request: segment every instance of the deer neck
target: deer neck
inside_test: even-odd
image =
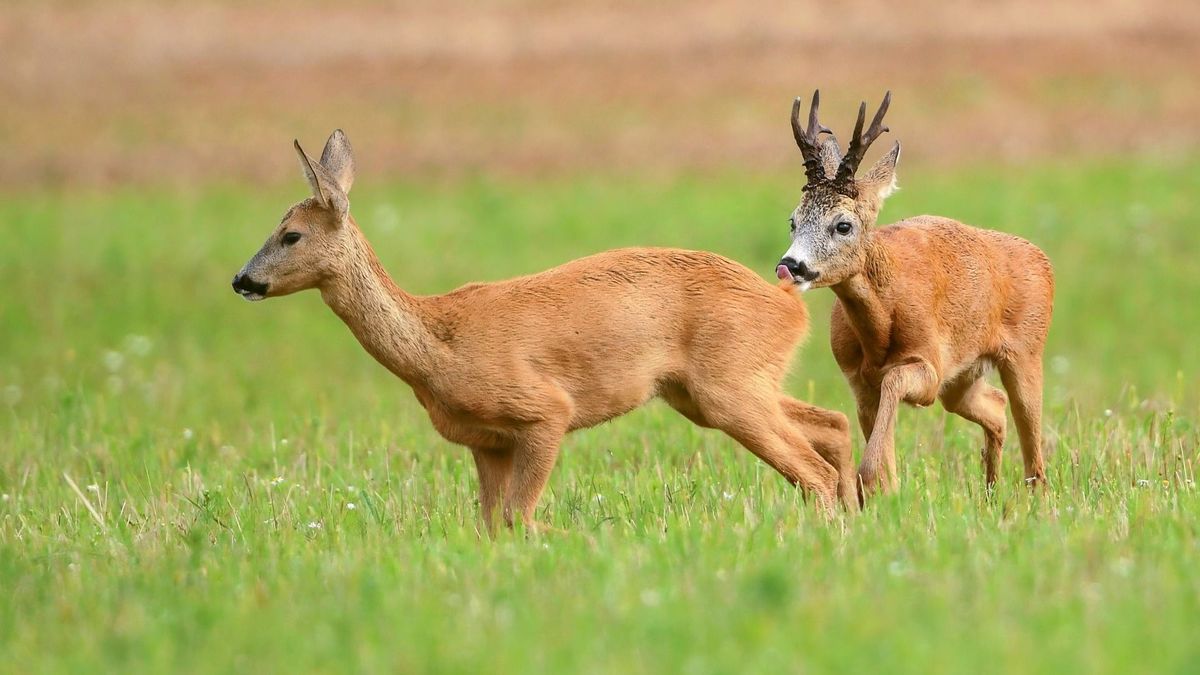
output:
[[[865,264],[862,271],[831,287],[842,305],[851,326],[870,361],[881,361],[888,351],[893,319],[893,304],[890,300],[891,261],[884,246],[872,241],[868,246]]]
[[[349,225],[355,234],[351,239],[351,262],[343,271],[329,279],[321,286],[322,299],[348,327],[368,353],[389,370],[410,384],[425,377],[437,367],[436,339],[428,327],[428,320],[420,300],[399,288],[383,268],[366,238],[351,221]]]

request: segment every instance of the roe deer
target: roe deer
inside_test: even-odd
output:
[[[834,137],[818,140],[821,133],[833,133],[818,122],[819,92],[814,92],[806,128],[799,119],[801,100],[796,98],[792,111],[793,134],[803,156],[807,180],[800,203],[790,217],[792,243],[776,269],[779,278],[792,280],[802,288],[831,287],[837,298],[831,318],[831,348],[856,397],[859,423],[868,442],[858,472],[864,497],[872,491],[894,489],[897,479],[894,452],[894,425],[899,401],[926,407],[939,397],[945,409],[981,426],[985,435],[982,459],[989,488],[996,481],[1006,430],[1005,393],[985,382],[986,371],[995,366],[1011,400],[1028,484],[1046,480],[1041,446],[1042,358],[1052,311],[1054,280],[1050,261],[1035,245],[1015,236],[972,227],[944,217],[919,216],[877,229],[876,220],[883,200],[896,189],[895,170],[900,151],[899,141],[860,179],[854,176],[870,144],[888,128],[881,124],[890,102],[889,91],[864,134],[865,102],[860,106],[857,122],[844,157]]]
[[[481,517],[489,533],[494,533],[498,505],[508,526],[517,519],[535,530],[534,512],[566,433],[606,422],[658,396],[697,425],[722,429],[794,484],[815,495],[827,514],[838,496],[849,509],[858,507],[848,419],[843,414],[811,406],[782,394],[781,385],[793,351],[807,330],[807,310],[789,283],[774,286],[741,265],[709,252],[645,248],[613,250],[580,259],[538,274],[492,283],[472,283],[444,295],[414,296],[400,289],[389,277],[351,215],[348,196],[355,174],[351,146],[339,129],[330,136],[319,162],[314,162],[294,143],[313,195],[289,209],[257,254],[234,277],[233,288],[250,301],[315,288],[373,357],[410,386],[442,437],[471,449],[478,470]]]

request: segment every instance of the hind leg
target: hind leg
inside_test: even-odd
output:
[[[816,496],[821,509],[831,516],[837,493],[838,476],[833,466],[818,454],[810,441],[794,422],[785,415],[779,406],[776,392],[759,392],[740,390],[734,387],[704,388],[693,399],[702,419],[725,432],[782,475],[791,483]]]
[[[830,511],[835,496],[836,476],[830,481],[827,474],[833,473],[833,466],[819,454],[800,428],[777,407],[771,406],[752,394],[734,392],[731,388],[701,388],[700,399],[682,389],[672,388],[662,392],[663,398],[675,409],[698,426],[721,429],[786,478],[789,482],[817,495],[822,507]]]
[[[1007,401],[1005,393],[988,384],[981,375],[969,374],[945,386],[940,396],[945,409],[979,425],[984,431],[984,447],[981,454],[988,488],[992,487],[997,479],[1006,432],[1005,408]]]
[[[838,497],[846,509],[853,511],[858,509],[857,476],[853,459],[848,418],[842,413],[817,407],[785,396],[780,399],[781,409],[810,441],[813,447],[838,473]]]
[[[1002,382],[1009,395],[1014,421],[1018,431],[1024,461],[1026,482],[1032,485],[1044,484],[1046,479],[1042,449],[1041,424],[1043,397],[1043,380],[1042,357],[1040,352],[1013,357],[998,364]]]
[[[836,470],[817,453],[810,442],[781,416],[769,424],[735,424],[723,430],[792,483],[808,493],[816,496],[820,509],[827,515],[832,515],[837,496],[838,479]]]
[[[704,416],[700,408],[685,388],[676,384],[667,384],[662,386],[659,396],[671,407],[694,424],[703,428],[715,428],[713,424]]]

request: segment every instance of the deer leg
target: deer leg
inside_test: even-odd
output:
[[[856,400],[856,412],[864,442],[869,442],[875,423],[880,403],[880,389],[854,385],[852,380],[852,391]]]
[[[1025,470],[1025,481],[1031,485],[1044,484],[1046,479],[1042,449],[1041,424],[1043,397],[1043,375],[1041,354],[1037,353],[1018,357],[1000,362],[999,367],[1002,382],[1009,395],[1014,421],[1019,435]]]
[[[556,425],[552,427],[541,423],[538,427],[527,430],[518,438],[514,447],[512,477],[504,497],[503,515],[507,526],[512,527],[518,518],[526,527],[539,531],[545,529],[533,520],[535,509],[557,459],[560,444],[565,432],[565,427]]]
[[[936,372],[928,362],[922,359],[892,368],[884,377],[880,391],[880,401],[875,420],[858,472],[859,480],[866,496],[878,491],[889,492],[898,485],[894,444],[894,428],[899,402],[908,401],[921,405],[929,405],[937,397],[938,379]]]
[[[497,523],[496,507],[501,503],[508,488],[513,474],[514,454],[511,449],[491,449],[471,448],[479,477],[479,497],[481,517],[488,535],[494,537]]]
[[[977,424],[983,429],[985,442],[981,457],[984,468],[987,487],[992,487],[997,479],[1006,432],[1006,421],[1005,408],[1007,400],[1004,392],[990,385],[981,377],[953,383],[946,387],[941,394],[942,403],[946,410]]]
[[[779,404],[780,396],[776,384],[746,387],[748,383],[766,382],[761,378],[747,377],[732,380],[718,377],[694,376],[688,389],[688,401],[676,400],[671,404],[702,426],[711,426],[722,430],[782,475],[792,484],[816,496],[820,506],[826,514],[831,515],[837,492],[837,474],[833,466],[818,454],[809,440],[793,421],[785,415]]]
[[[704,418],[733,438],[774,469],[792,484],[797,485],[807,493],[816,495],[820,508],[828,515],[832,515],[837,492],[837,473],[833,466],[819,455],[805,436],[782,412],[775,401],[747,407],[746,402],[756,400],[753,396],[738,396],[730,394],[721,398],[720,402],[698,402]]]
[[[771,424],[755,427],[726,430],[732,437],[782,475],[792,484],[798,486],[806,493],[815,495],[820,509],[827,516],[832,516],[837,497],[838,479],[836,469],[817,453],[808,439],[788,420],[779,414]]]
[[[660,397],[675,410],[694,424],[703,428],[714,428],[713,424],[705,418],[698,405],[691,397],[686,390],[676,385],[665,385],[660,393]]]
[[[845,415],[839,412],[820,408],[786,396],[779,399],[783,411],[808,439],[817,453],[838,471],[837,493],[839,498],[846,510],[855,511],[859,506],[856,473],[853,460],[849,423]]]
[[[744,427],[724,430],[732,437],[779,473],[792,484],[817,497],[819,508],[828,516],[832,515],[837,493],[837,471],[817,453],[811,444],[803,435],[792,429],[790,424],[778,419],[774,425],[758,427]],[[770,426],[780,427],[771,430]]]

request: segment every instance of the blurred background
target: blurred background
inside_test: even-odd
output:
[[[11,187],[249,180],[258,183],[293,177],[286,146],[296,136],[316,146],[334,126],[344,127],[358,146],[361,174],[373,180],[486,173],[511,175],[797,169],[786,120],[791,99],[821,86],[826,92],[823,119],[846,134],[859,99],[877,101],[886,88],[896,92],[889,124],[906,141],[905,166],[1010,163],[1074,157],[1121,157],[1130,152],[1186,156],[1200,139],[1200,5],[1191,2],[1111,0],[968,2],[739,2],[735,0],[579,3],[562,0],[172,2],[7,0],[0,9],[0,144],[0,184]]]

